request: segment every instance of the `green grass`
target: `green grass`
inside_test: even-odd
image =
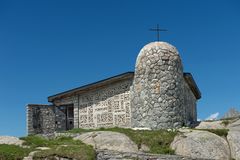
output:
[[[26,137],[20,138],[25,141],[24,144],[30,146],[31,148],[42,147],[48,147],[51,149],[41,151],[34,154],[34,159],[43,159],[47,157],[49,158],[57,156],[60,157],[68,158],[72,158],[84,160],[90,160],[94,159],[95,155],[95,151],[94,151],[93,147],[90,146],[85,144],[80,141],[76,140],[74,140],[70,137],[58,137],[53,139],[49,139],[49,140],[39,136],[30,136]]]
[[[29,136],[21,138],[21,139],[25,141],[23,144],[29,146],[33,148],[40,147],[50,147],[50,148],[55,146],[58,145],[74,145],[83,144],[79,141],[74,140],[70,137],[65,137],[63,136],[57,137],[53,139],[47,139],[43,137],[37,136]]]
[[[227,137],[228,133],[229,130],[227,129],[194,129],[197,130],[201,130],[210,132],[222,137]]]
[[[14,145],[12,145],[0,144],[0,160],[21,160],[28,155],[31,151],[32,150],[28,148],[24,148]]]
[[[166,130],[157,130],[153,131],[143,130],[135,130],[123,128],[119,128],[115,127],[117,128],[109,128],[91,129],[74,129],[67,132],[72,133],[83,133],[93,131],[110,131],[122,133],[128,136],[131,140],[137,144],[139,149],[140,149],[141,145],[143,144],[149,147],[150,149],[149,153],[164,154],[174,154],[174,149],[173,151],[170,147],[170,145],[177,133],[178,132],[170,132]]]
[[[30,136],[19,138],[25,141],[23,144],[28,146],[31,148],[22,148],[18,146],[10,145],[0,145],[0,160],[15,160],[22,159],[28,155],[32,151],[36,151],[38,147],[47,147],[51,149],[47,150],[37,150],[40,152],[35,153],[34,158],[38,160],[47,158],[50,159],[55,159],[55,157],[68,158],[84,160],[94,160],[96,155],[94,150],[92,146],[87,145],[82,142],[78,140],[74,140],[70,137],[66,137],[62,136],[55,138],[51,139],[47,139],[36,135],[32,135]],[[136,131],[131,129],[117,128],[102,128],[98,129],[74,129],[67,132],[72,133],[83,133],[93,131],[110,131],[122,133],[128,136],[131,140],[137,144],[140,150],[142,144],[148,146],[150,150],[149,153],[166,154],[174,154],[174,151],[170,147],[170,145],[177,133],[178,132],[170,132],[166,130],[158,130],[154,131],[142,130],[138,130]]]
[[[213,122],[217,120],[215,120],[204,120],[204,122]]]
[[[222,118],[219,120],[235,120],[240,118],[240,116],[236,116],[234,117]]]
[[[73,145],[61,146],[57,146],[53,147],[49,150],[45,150],[40,152],[35,153],[34,158],[38,160],[43,159],[47,157],[48,158],[52,158],[56,156],[58,157],[65,158],[72,158],[82,160],[94,160],[95,158],[95,152],[91,146],[86,145],[82,143],[80,145],[80,143],[77,145]]]
[[[54,143],[53,142],[48,140],[48,139],[38,136],[32,135],[26,137],[22,137],[19,139],[26,141],[22,144],[25,145],[29,146],[33,148],[40,147],[48,147],[52,145],[54,145]]]
[[[226,125],[230,124],[230,120],[224,120],[221,122],[224,126],[228,126]]]

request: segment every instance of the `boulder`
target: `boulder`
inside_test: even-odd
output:
[[[19,138],[11,136],[0,136],[0,144],[16,145],[21,146],[22,146],[22,145],[24,141],[19,139]]]
[[[78,136],[74,137],[75,140],[80,140],[85,143],[91,145],[96,149],[104,150],[104,149],[122,152],[137,152],[138,150],[138,148],[136,144],[132,141],[124,134],[116,132],[104,131],[95,131],[97,132],[92,132],[84,133]]]
[[[28,156],[23,158],[23,160],[33,160],[33,157],[35,153],[40,152],[38,151],[34,151],[30,152]]]
[[[51,148],[47,147],[38,147],[35,149],[40,150],[49,150]]]
[[[200,123],[197,127],[194,128],[201,129],[224,129],[227,127],[221,122],[223,121],[203,121],[201,122]]]
[[[240,160],[240,131],[229,131],[227,138],[230,148],[231,152],[232,159],[233,158],[236,160]]]
[[[96,153],[96,160],[204,160],[202,159],[193,159],[189,157],[185,157],[177,155],[171,155],[155,154],[140,152],[135,153],[129,152],[121,152],[106,150],[97,150]]]
[[[240,133],[240,119],[236,119],[236,121],[232,122],[234,123],[229,124],[227,128],[231,131],[239,131]]]
[[[139,150],[140,151],[145,152],[149,152],[150,150],[150,148],[144,144],[141,144],[141,146]]]
[[[176,136],[174,140],[171,145],[171,148],[174,149],[176,154],[179,155],[184,156],[188,156],[193,158],[214,159],[218,159],[225,160],[230,159],[230,152],[227,141],[225,139],[218,136],[212,133],[205,131],[191,130],[193,131],[189,132],[181,133],[180,135]]]

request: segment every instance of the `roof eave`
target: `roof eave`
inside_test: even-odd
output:
[[[97,82],[89,84],[76,88],[63,92],[48,97],[48,102],[52,102],[56,99],[58,99],[64,96],[71,95],[73,95],[79,92],[85,92],[92,89],[93,88],[100,87],[106,85],[110,83],[118,82],[119,80],[130,79],[128,78],[133,78],[134,74],[134,72],[125,72],[125,73],[114,76]]]
[[[191,90],[196,98],[196,99],[200,99],[201,97],[201,93],[196,83],[193,78],[193,77],[191,73],[184,73],[184,78],[189,86]]]

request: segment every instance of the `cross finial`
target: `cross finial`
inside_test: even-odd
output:
[[[157,33],[157,41],[159,41],[160,37],[160,31],[168,31],[165,29],[161,29],[159,28],[159,24],[157,24],[157,28],[153,28],[149,30],[152,31],[156,31]]]

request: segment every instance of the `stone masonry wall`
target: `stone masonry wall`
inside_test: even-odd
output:
[[[176,48],[167,43],[163,42],[154,42],[145,46],[140,52],[137,58],[135,69],[135,73],[131,95],[132,119],[132,127],[145,127],[153,129],[168,128],[174,128],[181,127],[184,123],[185,112],[184,105],[184,85],[183,70],[181,61],[180,57]]]
[[[53,133],[55,130],[55,115],[54,106],[50,105],[40,105],[34,104],[32,105],[28,105],[27,108],[27,127],[28,135],[33,134],[46,134]]]
[[[79,128],[88,128],[111,127],[115,126],[122,127],[131,127],[131,112],[129,94],[130,88],[132,84],[132,79],[130,80],[126,80],[113,84],[107,86],[103,88],[99,89],[80,95],[79,100]]]
[[[184,93],[183,91],[184,97],[184,103],[185,113],[184,111],[185,119],[184,117],[185,121],[185,123],[184,121],[185,126],[190,126],[196,122],[197,122],[197,113],[196,104],[197,100],[195,96],[191,90],[188,84],[185,81],[184,86]]]
[[[132,79],[128,79],[116,83],[107,85],[101,88],[90,91],[86,93],[77,94],[73,96],[71,96],[58,100],[54,100],[54,105],[58,106],[70,104],[74,104],[74,128],[88,128],[111,127],[115,126],[124,127],[131,127],[131,112],[129,94],[130,88],[132,84]]]

